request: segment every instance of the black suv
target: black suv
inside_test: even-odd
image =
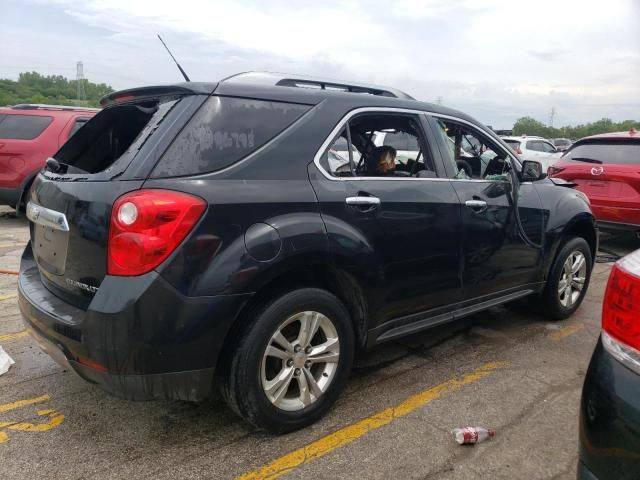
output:
[[[104,108],[54,155],[32,185],[27,211],[32,235],[19,268],[19,304],[28,328],[46,352],[57,361],[110,392],[129,399],[167,398],[200,401],[219,387],[230,406],[253,425],[275,432],[286,432],[309,424],[325,414],[346,384],[355,352],[507,302],[531,295],[554,320],[572,315],[586,293],[597,244],[597,231],[587,198],[564,181],[545,179],[537,162],[520,162],[492,131],[459,111],[417,101],[402,92],[387,88],[254,73],[237,75],[215,83],[192,83],[120,91],[103,99]]]

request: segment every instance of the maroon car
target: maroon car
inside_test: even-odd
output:
[[[8,205],[15,207],[20,203],[24,193],[29,187],[36,174],[44,165],[47,158],[52,155],[82,126],[95,115],[98,109],[64,106],[32,104],[21,104],[10,107],[0,108],[0,205]]]
[[[577,184],[577,188],[588,196],[594,214],[601,227],[640,231],[640,133],[634,129],[625,132],[609,133],[585,137],[577,142],[548,170],[549,176],[561,178]]]

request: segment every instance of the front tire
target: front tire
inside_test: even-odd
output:
[[[566,319],[574,313],[580,305],[587,291],[593,265],[591,250],[586,240],[580,237],[571,237],[561,248],[551,268],[543,294],[543,301],[542,306],[545,313],[554,320]]]
[[[256,311],[252,316],[251,322],[242,334],[235,351],[231,355],[223,381],[222,393],[229,406],[252,425],[273,433],[284,433],[302,428],[314,422],[324,415],[335,402],[347,381],[352,367],[354,352],[354,333],[349,315],[343,304],[331,293],[317,288],[304,288],[287,293]]]

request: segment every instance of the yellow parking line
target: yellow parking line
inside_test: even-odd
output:
[[[46,394],[41,396],[28,399],[0,405],[0,413],[2,413],[27,406],[29,405],[46,401],[50,399],[49,395]]]
[[[344,428],[326,436],[306,446],[291,452],[258,469],[237,477],[237,480],[259,480],[274,479],[300,466],[311,462],[328,454],[337,449],[355,441],[369,432],[391,423],[394,419],[402,417],[444,395],[457,391],[466,385],[480,380],[488,376],[495,370],[506,366],[507,362],[493,362],[484,365],[459,379],[455,377],[433,387],[412,396],[396,406],[385,409]]]
[[[10,293],[12,294],[0,295],[0,301],[3,301],[11,299],[17,298],[17,293]]]
[[[571,335],[579,331],[584,328],[584,324],[580,323],[575,323],[562,328],[550,334],[549,337],[553,340],[559,340]]]
[[[0,335],[0,342],[4,342],[9,341],[28,336],[28,332],[25,330],[22,331],[8,334]]]

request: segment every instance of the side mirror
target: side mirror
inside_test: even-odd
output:
[[[537,161],[525,160],[522,164],[521,181],[536,181],[542,179],[547,175],[543,172],[543,168],[541,163]]]

